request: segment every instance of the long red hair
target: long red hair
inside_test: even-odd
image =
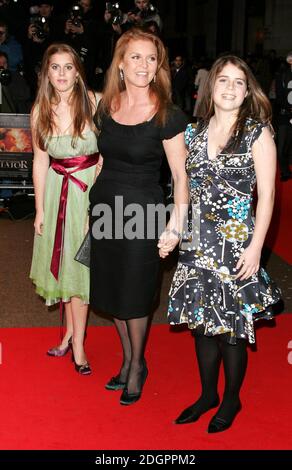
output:
[[[33,110],[37,110],[36,122],[37,124],[34,129],[36,142],[41,149],[45,150],[46,141],[54,134],[55,125],[54,118],[54,113],[52,105],[60,102],[60,97],[50,82],[48,76],[48,70],[52,56],[57,53],[68,53],[71,57],[72,62],[78,73],[78,78],[70,96],[70,104],[72,108],[73,127],[72,140],[72,145],[74,146],[78,137],[82,137],[82,133],[86,124],[92,122],[92,103],[88,94],[85,82],[85,75],[82,63],[78,55],[74,49],[68,45],[60,43],[55,43],[48,47],[43,57],[39,81],[39,87]]]
[[[107,77],[102,100],[100,104],[101,111],[108,115],[118,110],[120,106],[120,95],[125,89],[125,83],[121,79],[119,70],[119,66],[123,59],[130,41],[142,40],[151,42],[155,45],[157,52],[157,59],[158,63],[155,82],[153,79],[150,85],[150,99],[152,99],[156,107],[156,122],[161,125],[165,124],[167,117],[167,112],[169,107],[172,102],[171,97],[171,85],[170,72],[167,53],[161,39],[156,35],[148,31],[141,28],[132,28],[121,36],[117,42],[112,62],[110,67],[107,73]]]

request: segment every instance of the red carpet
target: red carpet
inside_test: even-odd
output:
[[[257,333],[258,351],[249,353],[249,369],[242,393],[243,409],[230,430],[218,435],[206,434],[207,423],[215,411],[209,412],[196,423],[183,426],[174,426],[172,421],[184,407],[190,404],[199,393],[197,369],[195,365],[192,337],[187,331],[170,333],[167,325],[152,326],[147,353],[149,375],[141,401],[130,407],[119,406],[120,392],[109,392],[104,389],[104,384],[109,377],[117,372],[120,361],[118,341],[113,327],[91,327],[88,333],[87,350],[95,374],[89,377],[82,377],[75,372],[68,356],[58,359],[47,357],[43,352],[58,339],[58,330],[54,328],[16,329],[0,329],[3,358],[0,368],[1,379],[0,392],[0,445],[1,449],[166,449],[180,450],[219,449],[292,449],[291,423],[292,419],[291,396],[292,365],[288,363],[288,343],[292,338],[292,314],[278,316],[275,328],[272,322],[266,327],[259,328]]]
[[[280,182],[278,175],[276,185],[276,189],[275,208],[271,224],[266,241],[267,246],[278,255],[291,264],[292,262],[292,248],[291,244],[292,224],[292,180],[288,180],[287,182]]]

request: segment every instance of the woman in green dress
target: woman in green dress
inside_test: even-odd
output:
[[[83,375],[91,374],[91,370],[86,357],[83,345],[84,341],[89,299],[89,273],[88,268],[73,260],[86,234],[88,210],[88,192],[94,181],[98,170],[98,152],[92,117],[96,110],[98,97],[87,91],[81,62],[77,54],[70,46],[63,44],[53,44],[47,50],[43,59],[38,93],[31,117],[31,123],[34,153],[33,174],[35,193],[36,215],[34,224],[35,236],[30,277],[36,286],[36,292],[46,300],[46,306],[60,302],[65,304],[66,332],[59,346],[49,349],[47,354],[54,357],[63,357],[69,350],[71,345],[76,370]]]

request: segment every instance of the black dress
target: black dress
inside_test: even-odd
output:
[[[144,210],[143,215],[145,237],[130,239],[124,236],[124,230],[133,216],[121,215],[118,206],[125,208],[130,204],[137,204],[145,210],[149,204],[164,203],[163,193],[159,183],[161,162],[164,154],[162,140],[171,138],[185,130],[187,123],[186,117],[180,109],[172,107],[165,126],[157,126],[155,116],[150,120],[136,125],[125,125],[117,123],[110,116],[102,115],[100,121],[100,132],[97,145],[103,158],[103,168],[90,192],[91,215],[90,220],[91,240],[90,301],[92,308],[103,311],[123,320],[127,319],[143,317],[151,313],[158,283],[159,265],[159,257],[157,245],[159,233],[147,238],[147,219]],[[105,211],[111,210],[112,234],[102,238],[101,231],[107,231],[109,216],[105,217],[107,227],[101,224],[105,212],[100,211],[101,204],[105,204]]]

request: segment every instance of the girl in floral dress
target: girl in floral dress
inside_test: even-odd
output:
[[[205,412],[219,405],[217,386],[220,364],[222,358],[225,372],[225,389],[221,405],[209,425],[208,432],[219,432],[229,428],[241,406],[239,394],[247,366],[247,342],[255,343],[254,321],[261,318],[270,319],[273,315],[269,307],[280,299],[280,292],[260,264],[261,251],[271,218],[274,199],[274,184],[276,169],[276,152],[270,125],[271,114],[269,101],[263,93],[245,62],[234,56],[226,56],[218,59],[210,71],[202,104],[203,120],[197,126],[189,125],[186,132],[186,141],[189,152],[186,165],[188,175],[191,206],[191,216],[188,220],[188,230],[182,240],[179,261],[171,287],[168,315],[170,325],[187,323],[194,333],[203,394],[196,402],[181,413],[175,423],[182,424],[196,421]],[[257,206],[255,219],[253,213],[253,193],[257,182]]]

